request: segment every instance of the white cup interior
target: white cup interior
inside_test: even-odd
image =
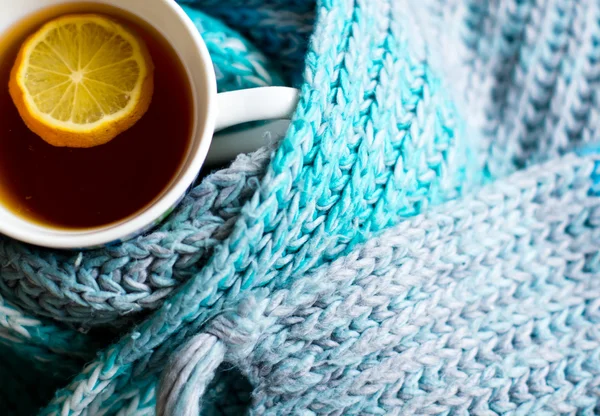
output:
[[[208,51],[196,28],[174,0],[152,0],[152,5],[146,0],[94,0],[90,3],[100,3],[122,9],[140,18],[155,28],[170,43],[177,53],[188,74],[188,78],[192,92],[194,111],[192,137],[187,155],[177,174],[169,186],[150,206],[128,218],[116,223],[101,227],[81,230],[74,230],[54,228],[29,221],[13,213],[0,203],[0,232],[13,238],[33,244],[49,247],[71,249],[95,247],[124,240],[158,223],[180,200],[196,177],[209,149],[216,117],[215,113],[216,83],[214,72]],[[70,3],[82,3],[77,0],[19,0],[17,1],[0,1],[0,37],[10,31],[16,24],[34,14],[47,15],[47,20],[56,17],[49,13],[44,14],[44,10],[53,11],[57,6]]]

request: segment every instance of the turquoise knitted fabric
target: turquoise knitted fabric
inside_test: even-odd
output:
[[[28,414],[38,405],[48,415],[145,414],[174,415],[221,414],[577,414],[600,414],[600,198],[599,115],[598,86],[600,71],[600,5],[599,1],[351,0],[190,0],[185,10],[194,19],[214,55],[220,90],[281,83],[301,86],[301,99],[286,137],[251,155],[242,155],[228,167],[204,177],[163,225],[142,237],[107,249],[76,253],[45,250],[5,239],[0,242],[0,340],[7,355],[0,380],[11,385],[2,401],[17,414]],[[247,36],[247,41],[199,11],[214,15]],[[31,366],[27,376],[12,376],[15,365]]]

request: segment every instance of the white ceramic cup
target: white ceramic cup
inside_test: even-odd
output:
[[[131,238],[157,224],[172,210],[195,180],[206,158],[215,131],[241,123],[262,120],[288,119],[297,104],[298,91],[294,89],[283,87],[264,87],[218,94],[212,61],[205,44],[193,23],[174,0],[93,0],[90,2],[104,4],[122,9],[140,18],[158,30],[174,48],[187,72],[193,95],[194,115],[191,144],[184,162],[175,178],[154,203],[131,217],[104,227],[80,230],[65,230],[38,224],[16,215],[0,204],[0,233],[31,244],[55,248],[76,249],[96,247],[118,242]],[[0,37],[21,20],[44,9],[67,3],[78,3],[82,0],[1,0],[0,5]],[[232,145],[231,141],[236,136],[230,136],[213,148],[214,159],[222,160],[248,150],[249,144]]]

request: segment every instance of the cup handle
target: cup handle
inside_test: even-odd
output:
[[[215,127],[215,133],[228,127],[247,122],[267,120],[289,120],[297,105],[299,98],[299,92],[296,88],[284,87],[261,87],[221,93],[217,95],[217,119]],[[207,164],[215,164],[234,159],[238,154],[251,152],[266,144],[265,131],[271,130],[277,124],[273,123],[267,125],[224,134],[215,135],[206,159]],[[280,131],[282,124],[278,124]]]

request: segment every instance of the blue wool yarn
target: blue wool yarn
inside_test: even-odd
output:
[[[229,45],[224,60],[215,59],[221,90],[280,82],[273,69],[281,67],[284,82],[291,83],[303,64],[301,98],[287,135],[274,147],[239,157],[231,166],[204,178],[160,228],[143,237],[108,249],[72,254],[34,248],[4,239],[0,245],[0,292],[6,299],[6,308],[0,307],[0,340],[11,352],[35,351],[30,362],[56,369],[89,362],[40,412],[47,415],[144,414],[174,415],[251,414],[599,414],[600,356],[599,308],[600,246],[600,158],[589,143],[599,143],[597,81],[600,46],[600,4],[595,1],[412,1],[186,0],[240,30],[271,58],[256,66],[251,45],[220,25],[187,7],[200,28],[216,27],[214,45]],[[119,339],[98,350],[97,326],[112,326]],[[235,50],[241,43],[248,70],[237,71]],[[88,336],[60,326],[56,320],[90,332]]]
[[[200,8],[211,15],[220,19],[233,27],[257,45],[261,45],[261,51],[280,67],[289,83],[295,86],[302,85],[302,69],[307,48],[308,40],[313,30],[315,18],[315,2],[302,0],[285,2],[264,0],[237,1],[193,0],[184,0],[180,3],[186,3]]]
[[[322,414],[539,414],[570,413],[593,414],[599,410],[598,395],[600,340],[598,333],[600,288],[598,284],[600,232],[600,200],[588,192],[599,160],[566,157],[511,176],[475,194],[410,219],[334,261],[273,290],[254,289],[238,300],[238,308],[217,316],[174,355],[164,374],[158,400],[158,414],[197,415],[198,399],[205,390],[205,383],[181,370],[187,366],[200,371],[206,380],[223,360],[241,369],[255,387],[250,414],[302,414],[307,411]],[[183,377],[188,384],[177,385]]]

